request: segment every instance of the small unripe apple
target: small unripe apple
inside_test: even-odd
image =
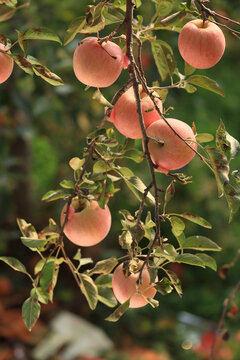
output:
[[[70,205],[67,217],[68,217],[67,221],[64,227],[64,232],[67,238],[74,243],[79,246],[91,246],[96,244],[102,241],[107,235],[110,229],[111,225],[111,214],[107,205],[102,209],[95,200],[91,200],[89,204],[82,210],[78,212],[75,209],[73,205]],[[61,216],[61,224],[63,224],[66,214],[67,205],[65,205],[62,211]]]
[[[142,307],[149,303],[143,298],[146,297],[152,298],[156,295],[156,290],[153,284],[150,284],[150,276],[146,268],[143,269],[142,276],[142,283],[138,285],[137,281],[139,277],[139,272],[135,273],[131,273],[127,278],[123,271],[123,264],[120,264],[114,271],[112,281],[112,287],[114,294],[118,301],[122,304],[130,298],[130,308],[135,308]]]
[[[124,56],[122,51],[120,47],[116,44],[110,41],[104,42],[100,45],[96,37],[87,37],[80,42],[74,53],[73,60],[73,69],[75,74],[79,81],[86,85],[94,87],[107,87],[111,85],[116,81],[120,74],[122,70],[123,66]]]
[[[206,69],[211,67],[218,63],[222,56],[224,52],[225,48],[225,38],[223,33],[221,29],[215,24],[209,21],[204,21],[200,19],[196,19],[189,22],[185,24],[180,33],[178,40],[178,45],[180,53],[183,58],[187,63],[196,68],[201,69]]]
[[[147,135],[154,140],[149,139],[148,146],[149,150],[152,161],[157,166],[156,170],[163,173],[167,174],[169,170],[175,170],[181,168],[190,162],[195,155],[195,152],[184,143],[172,130],[164,120],[160,119],[152,124],[147,128]],[[197,148],[196,140],[193,131],[189,125],[182,121],[175,119],[170,118],[166,119],[175,131],[180,135],[196,150]]]
[[[11,52],[8,50],[7,50],[6,46],[1,43],[0,44],[0,49],[6,52],[7,53],[0,52],[0,84],[6,81],[10,76],[13,70],[14,63],[12,58],[6,54],[9,53]]]
[[[134,139],[138,139],[142,138],[142,134],[141,129],[139,122],[135,97],[133,87],[131,87],[119,98],[110,114],[109,122],[113,122],[117,130],[125,136]],[[141,86],[139,86],[139,90],[140,94],[142,112],[145,125],[146,128],[151,124],[159,119],[160,117],[157,111],[154,107],[153,101],[151,99],[145,92]],[[162,104],[161,100],[158,100],[157,103],[160,111],[162,112]]]

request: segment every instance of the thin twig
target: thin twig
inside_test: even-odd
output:
[[[153,185],[152,181],[145,189],[143,194],[141,202],[139,208],[137,216],[137,222],[135,226],[132,238],[132,245],[131,243],[132,253],[132,254],[134,258],[136,254],[135,253],[136,237],[139,224],[140,224],[142,212],[143,210],[145,201],[149,191],[150,191]]]
[[[114,105],[115,105],[119,98],[133,85],[133,83],[132,79],[129,79],[123,86],[114,96],[112,99],[111,104]],[[110,117],[110,116],[112,109],[110,108],[108,108],[105,113],[106,117]]]
[[[215,353],[215,349],[217,337],[221,332],[223,328],[225,319],[227,312],[229,306],[236,293],[240,290],[240,281],[239,281],[234,288],[224,303],[224,305],[220,320],[219,321],[216,331],[214,335],[214,339],[212,344],[209,360],[214,360]]]
[[[222,15],[212,10],[205,6],[201,0],[196,0],[199,5],[201,8],[203,10],[209,15],[213,17],[217,17],[221,19],[225,20],[234,24],[238,26],[240,26],[240,22],[236,21],[232,19]]]

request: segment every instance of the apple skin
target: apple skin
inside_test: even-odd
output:
[[[70,205],[68,215],[68,219],[66,224],[64,228],[64,232],[67,238],[76,245],[85,247],[94,245],[102,241],[107,235],[110,229],[111,225],[111,214],[107,205],[104,210],[98,205],[97,201],[91,200],[89,205],[80,212],[75,212],[74,206]],[[67,205],[66,204],[63,208],[61,215],[61,225],[64,222]]]
[[[114,294],[118,301],[122,304],[130,298],[130,308],[137,308],[142,307],[148,304],[148,303],[143,296],[152,298],[156,295],[156,290],[153,285],[150,285],[150,275],[145,267],[142,273],[142,284],[139,284],[137,291],[136,283],[139,277],[139,272],[135,274],[135,273],[129,274],[131,276],[125,277],[123,270],[123,264],[120,264],[114,271],[112,281],[112,287]],[[140,294],[137,293],[138,289],[140,292]]]
[[[225,50],[225,38],[223,33],[221,29],[215,24],[208,21],[203,22],[200,18],[196,20],[193,20],[184,25],[180,33],[178,40],[178,47],[181,55],[186,62],[190,65],[196,68],[201,69],[206,69],[212,67],[219,62]]]
[[[162,118],[152,124],[147,128],[147,135],[152,138],[164,141],[164,144],[159,144],[155,141],[149,140],[148,145],[150,155],[153,162],[157,167],[155,170],[167,174],[169,170],[175,170],[181,168],[187,164],[192,160],[196,153],[190,148],[178,137],[174,133],[168,125]],[[176,132],[180,135],[185,139],[191,139],[196,141],[193,131],[189,125],[182,121],[175,119],[170,118],[166,119]],[[194,142],[188,141],[191,146],[196,150],[198,145]]]
[[[6,81],[10,76],[13,70],[14,62],[12,58],[5,54],[1,52],[0,53],[0,84]],[[0,45],[0,49],[6,51],[4,52],[10,53],[10,52],[1,42]]]
[[[101,46],[98,42],[96,37],[87,37],[80,42],[74,53],[73,58],[73,69],[76,76],[78,80],[84,84],[89,86],[102,88],[103,87],[107,87],[111,85],[116,81],[119,76],[121,72],[123,67],[124,57],[123,53],[120,47],[116,44],[110,41],[103,42]]]
[[[134,90],[132,86],[119,98],[111,112],[110,116],[109,121],[113,123],[119,132],[125,136],[134,139],[138,139],[142,138],[142,134],[137,112],[136,102],[134,94]],[[145,93],[141,86],[139,86],[139,90],[140,94],[143,117],[146,128],[155,121],[159,120],[160,116],[155,108],[153,103],[149,96]],[[163,108],[161,100],[157,100],[157,104],[161,112]],[[154,110],[147,111],[152,108]]]

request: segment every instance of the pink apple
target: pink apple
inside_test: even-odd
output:
[[[209,21],[204,22],[200,19],[196,19],[198,20],[193,20],[187,23],[182,29],[179,36],[178,43],[179,50],[181,55],[186,62],[192,66],[199,69],[206,69],[211,67],[218,63],[222,56],[224,52],[225,48],[225,38],[223,33],[221,29],[215,24]]]
[[[137,281],[139,277],[139,273],[131,273],[130,276],[126,277],[123,271],[123,264],[120,264],[114,271],[112,281],[112,286],[114,294],[117,299],[120,303],[124,303],[126,301],[130,298],[130,308],[136,308],[145,306],[148,302],[146,301],[144,297],[148,297],[152,298],[156,295],[156,290],[153,284],[150,284],[150,276],[147,269],[145,267],[142,273],[142,284],[137,285]]]
[[[142,138],[142,134],[137,112],[136,101],[135,99],[133,87],[131,87],[119,98],[111,112],[111,115],[109,119],[110,122],[113,122],[118,131],[127,137],[134,139]],[[141,99],[141,104],[144,121],[146,128],[155,121],[160,119],[160,117],[158,113],[155,109],[152,101],[142,88],[142,86],[139,86],[140,95]],[[157,100],[157,105],[162,113],[162,104],[161,100]]]
[[[73,60],[73,69],[75,74],[79,81],[86,85],[94,87],[107,87],[111,85],[116,81],[119,76],[121,72],[123,67],[124,57],[123,53],[120,47],[116,44],[110,41],[104,42],[100,45],[98,42],[96,37],[87,37],[80,42],[74,53]]]
[[[1,43],[0,44],[0,49],[6,52],[7,53],[0,52],[0,84],[6,81],[10,76],[13,70],[14,63],[12,58],[6,54],[9,53],[11,52],[8,50],[7,50],[6,46]]]
[[[147,128],[147,135],[151,138],[155,139],[159,141],[163,141],[163,144],[150,140],[148,144],[150,155],[153,162],[157,167],[157,171],[162,172],[167,174],[169,170],[175,170],[181,168],[190,162],[195,155],[195,152],[190,148],[176,135],[174,133],[164,120],[160,119],[152,124]],[[188,140],[188,143],[196,150],[197,148],[197,144],[189,139],[196,141],[193,131],[189,125],[182,121],[176,119],[168,118],[167,120],[174,130],[186,140]]]
[[[91,200],[89,204],[84,209],[79,212],[75,211],[74,205],[70,205],[68,213],[68,219],[66,224],[64,228],[64,232],[67,238],[74,243],[79,246],[91,246],[96,244],[102,241],[107,235],[110,229],[111,225],[111,214],[107,205],[104,210],[98,205],[97,201]],[[61,224],[63,224],[66,214],[67,205],[65,205],[62,211],[61,216]]]

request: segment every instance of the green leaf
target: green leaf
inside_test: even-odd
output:
[[[93,269],[89,270],[89,272],[88,272],[90,275],[95,274],[103,274],[105,275],[110,274],[115,267],[118,263],[118,259],[115,257],[111,257],[105,260],[98,261],[95,265]]]
[[[101,104],[110,107],[108,108],[112,108],[114,107],[103,95],[99,89],[97,89],[94,93],[92,97],[92,99],[97,101],[97,102]]]
[[[202,253],[197,253],[196,256],[197,256],[201,259],[205,266],[210,268],[215,271],[217,270],[217,265],[215,259],[214,259],[210,256],[206,254]]]
[[[162,81],[164,81],[168,75],[172,76],[176,67],[176,65],[172,49],[169,44],[161,40],[156,40],[151,43],[153,56],[159,73],[161,77]]]
[[[109,275],[100,275],[96,278],[95,283],[96,284],[98,288],[103,287],[112,288],[112,274],[107,274]]]
[[[62,79],[57,75],[53,73],[46,67],[40,64],[37,64],[33,66],[33,70],[36,75],[39,76],[47,82],[54,86],[59,86],[64,84]]]
[[[199,133],[201,134],[197,134],[196,139],[197,142],[200,143],[210,142],[214,140],[214,139],[213,135],[206,133]]]
[[[25,324],[28,330],[31,331],[40,315],[40,305],[37,300],[33,297],[29,297],[23,304],[22,309],[22,316]]]
[[[38,239],[38,234],[35,229],[33,225],[31,223],[27,223],[24,219],[17,218],[17,223],[21,232],[23,236],[23,237],[35,239]]]
[[[77,157],[73,157],[75,158],[72,158],[69,162],[70,167],[74,170],[76,171],[80,169],[81,169],[81,168],[85,162],[85,159],[81,159]]]
[[[107,11],[104,15],[105,17],[105,21],[106,25],[112,24],[115,23],[121,22],[124,20],[125,16],[125,11],[124,11],[121,9],[113,6],[110,3],[106,5]]]
[[[164,29],[164,28],[171,31],[175,31],[179,32],[181,29],[183,25],[182,24],[182,20],[185,16],[186,15],[186,11],[184,10],[180,10],[182,11],[179,11],[170,15],[163,19],[157,19],[156,23],[154,24],[154,28],[155,30],[160,29]]]
[[[133,193],[138,200],[141,201],[141,197],[136,190],[143,194],[146,188],[145,184],[143,183],[141,179],[136,176],[129,177],[127,178],[126,176],[122,176],[122,177],[126,184]],[[147,198],[149,201],[152,206],[155,202],[155,199],[149,191],[147,197]],[[122,175],[121,172],[120,175]]]
[[[191,94],[196,92],[197,90],[198,89],[194,86],[187,83],[184,83],[184,87],[183,85],[184,90]]]
[[[70,195],[63,190],[61,189],[58,190],[51,190],[46,193],[42,198],[43,201],[47,201],[48,202],[53,201],[64,198],[68,195]]]
[[[122,304],[116,309],[115,310],[112,314],[105,319],[106,320],[111,322],[115,322],[119,320],[122,315],[128,310],[130,303],[130,299],[129,299],[124,303]]]
[[[195,255],[186,253],[184,254],[178,255],[175,259],[176,262],[183,263],[190,265],[199,266],[205,268],[205,266],[202,260],[198,257]]]
[[[159,301],[155,299],[148,297],[144,297],[149,304],[154,308],[158,307],[159,305]]]
[[[154,1],[156,4],[156,12],[158,16],[164,16],[168,15],[171,11],[173,7],[173,0],[164,0],[158,1],[160,0],[154,0]]]
[[[217,147],[222,153],[227,155],[229,159],[230,160],[234,159],[238,154],[240,149],[240,145],[238,141],[234,138],[226,131],[224,123],[223,124],[222,119],[216,133],[216,145]]]
[[[23,245],[31,249],[37,249],[41,248],[45,246],[47,242],[44,240],[36,239],[32,238],[34,239],[23,237],[21,237],[21,242],[22,240]]]
[[[168,203],[173,197],[175,193],[175,185],[174,187],[175,180],[173,180],[168,186],[166,190],[165,189],[164,204],[164,212],[166,208],[166,206]]]
[[[35,295],[39,301],[40,302],[44,304],[47,304],[49,300],[49,294],[42,289],[41,287],[39,287],[32,289],[33,291],[31,292],[31,296],[34,296]]]
[[[62,44],[62,42],[58,35],[51,29],[44,27],[40,27],[38,28],[30,28],[24,31],[25,32],[20,32],[19,31],[21,40],[35,39],[40,40],[45,40],[54,41],[59,43]]]
[[[185,65],[184,72],[186,76],[192,75],[195,71],[197,69],[193,67],[186,62],[185,61]]]
[[[180,281],[178,277],[173,271],[164,269],[164,270],[168,276],[171,282],[171,283],[175,289],[177,293],[181,298],[182,296],[182,289]]]
[[[144,157],[144,153],[141,151],[137,149],[131,149],[127,151],[126,151],[124,155],[124,157],[132,160],[137,163],[141,163],[143,161]]]
[[[224,188],[229,182],[229,164],[226,155],[217,149],[206,145],[205,149],[213,169],[214,174],[216,179],[218,189],[218,193],[219,197],[223,196],[224,192]]]
[[[98,290],[98,300],[107,306],[112,308],[116,306],[117,305],[117,301],[112,290],[112,289],[105,287],[99,287]]]
[[[0,5],[5,5],[12,8],[15,8],[18,2],[18,0],[0,0]]]
[[[91,277],[85,274],[79,274],[80,282],[80,287],[82,292],[86,298],[88,302],[90,309],[93,310],[96,308],[98,300],[98,289]]]
[[[108,171],[110,171],[113,169],[107,165],[105,161],[101,160],[99,160],[95,162],[93,166],[93,174],[104,173]]]
[[[166,295],[172,292],[173,288],[171,284],[171,281],[167,278],[165,277],[163,278],[157,283],[155,287],[158,292],[162,295]]]
[[[205,251],[221,251],[221,248],[214,242],[206,237],[195,235],[197,236],[192,236],[181,240],[181,244],[183,249],[191,249]]]
[[[60,182],[60,186],[67,189],[74,189],[74,185],[73,181],[69,180],[65,180],[67,179],[64,180]]]
[[[183,232],[185,228],[185,225],[183,221],[176,216],[172,216],[168,218],[170,222],[172,227],[172,231],[173,233],[176,237],[180,236]]]
[[[192,213],[184,212],[186,213],[178,214],[173,214],[173,215],[182,217],[182,218],[186,219],[203,227],[211,229],[212,227],[212,226],[208,221],[201,217],[193,214]]]
[[[188,83],[201,87],[210,91],[218,94],[224,97],[224,93],[222,89],[218,83],[214,80],[202,75],[192,75],[194,76],[190,76],[187,80]]]
[[[4,22],[12,18],[14,15],[16,11],[16,8],[11,9],[3,7],[2,9],[0,6],[0,23],[3,22]]]
[[[128,251],[131,247],[132,243],[132,236],[130,231],[123,231],[121,235],[119,237],[119,242],[120,246],[124,249],[128,249]]]
[[[64,39],[64,45],[66,45],[74,39],[78,32],[80,32],[83,28],[85,26],[86,22],[85,16],[81,16],[77,18],[70,24],[70,25],[66,32]]]
[[[20,272],[28,274],[27,273],[27,271],[24,265],[17,259],[13,257],[0,257],[0,261],[2,261],[4,262],[15,270]]]
[[[239,210],[240,204],[240,171],[236,170],[232,172],[230,176],[230,180],[229,184],[226,185],[224,190],[228,205],[229,209],[229,222],[231,222],[234,214]]]
[[[25,58],[22,55],[18,54],[11,54],[11,56],[17,65],[24,71],[28,74],[31,75],[35,74],[34,73],[32,64]]]
[[[43,291],[49,294],[49,298],[51,302],[53,299],[53,292],[56,285],[59,271],[59,261],[54,258],[48,260],[43,269],[40,279],[40,285]]]

